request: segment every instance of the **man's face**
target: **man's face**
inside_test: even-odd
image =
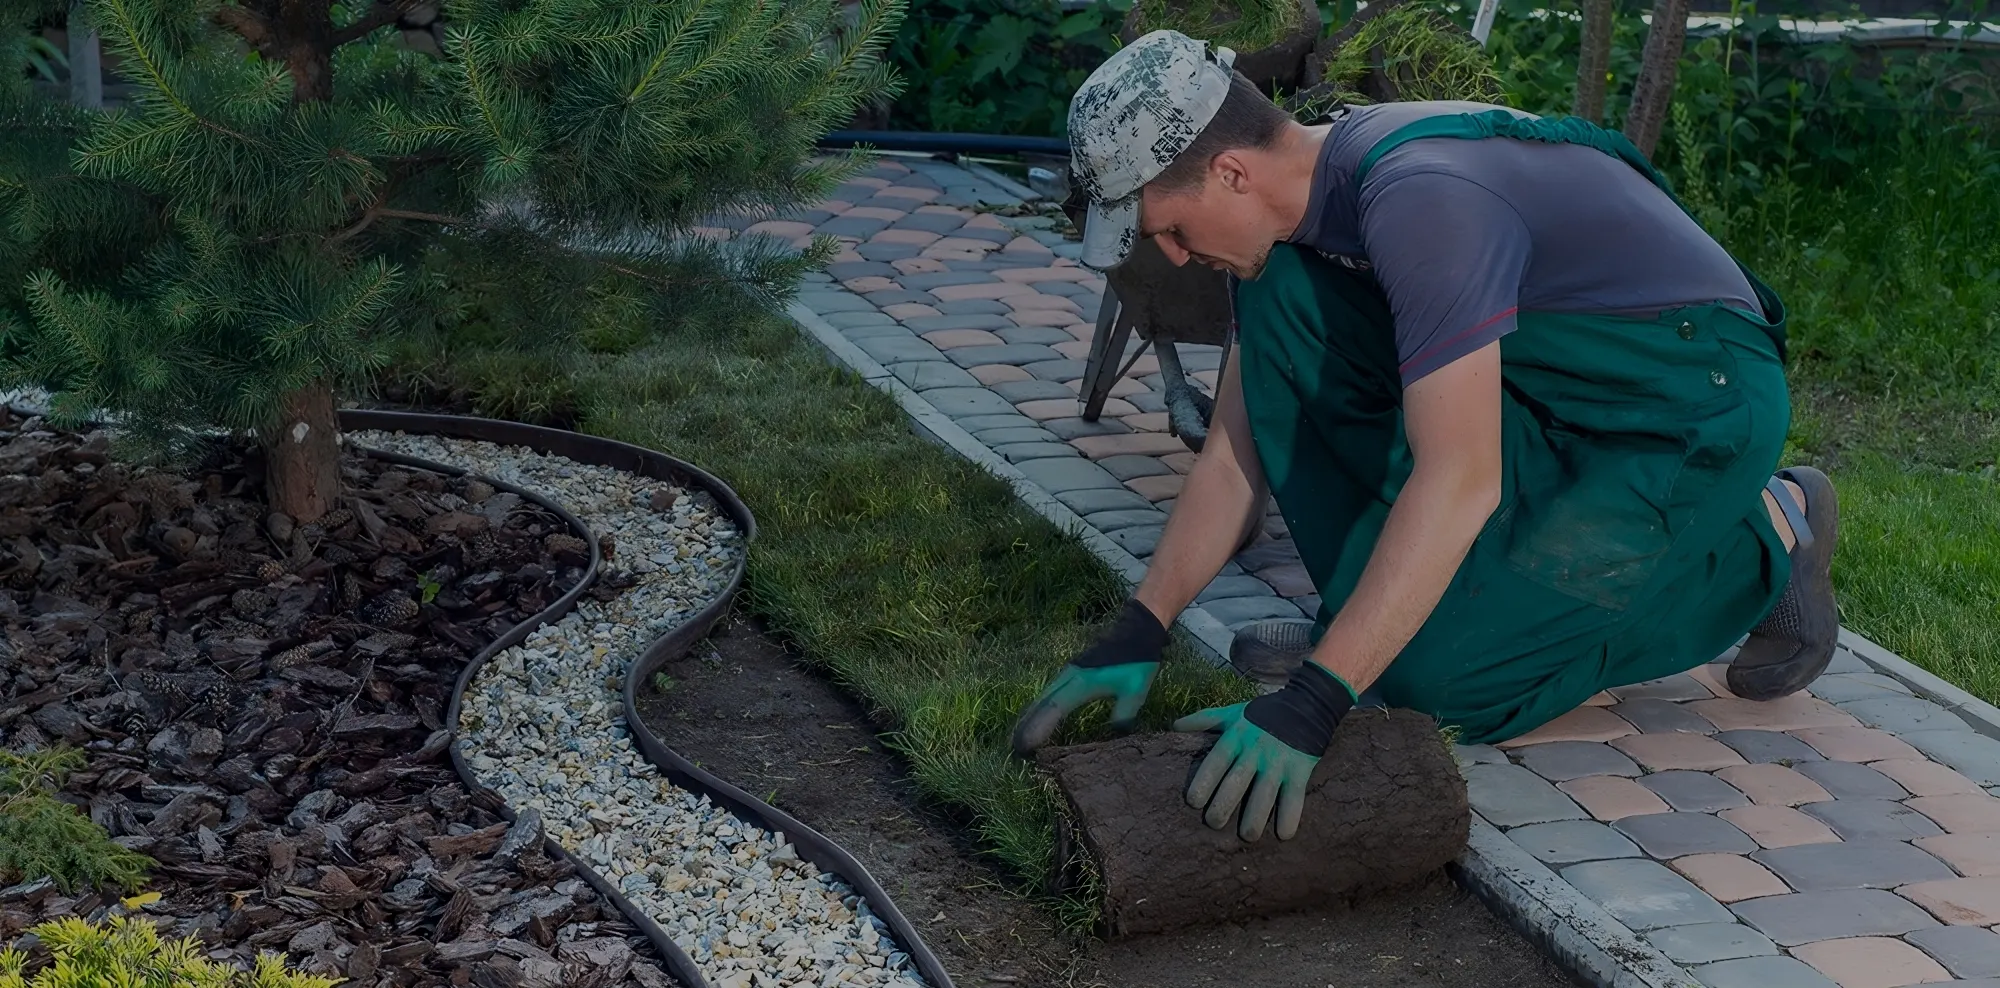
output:
[[[1245,280],[1254,280],[1268,259],[1272,239],[1260,229],[1261,210],[1255,196],[1247,195],[1246,175],[1231,171],[1221,155],[1199,189],[1165,192],[1149,187],[1141,191],[1139,236],[1151,238],[1171,263],[1180,266],[1192,261],[1235,274]]]

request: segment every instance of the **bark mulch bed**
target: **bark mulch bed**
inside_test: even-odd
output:
[[[185,476],[134,468],[114,460],[103,433],[73,434],[0,411],[0,747],[18,751],[67,744],[88,756],[60,794],[153,864],[146,888],[162,897],[141,909],[169,936],[197,936],[213,958],[247,965],[261,951],[285,951],[295,966],[367,986],[655,986],[672,984],[651,945],[564,862],[545,853],[539,818],[527,812],[512,827],[458,779],[448,759],[450,691],[465,664],[496,638],[557,600],[584,577],[590,547],[556,513],[484,483],[349,454],[340,508],[311,526],[268,514],[255,450],[224,450]],[[25,929],[52,918],[122,913],[117,890],[77,890],[0,876],[0,943],[36,949]]]

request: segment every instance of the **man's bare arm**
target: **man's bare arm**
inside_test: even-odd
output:
[[[1501,367],[1497,340],[1416,381],[1405,393],[1405,429],[1414,459],[1412,471],[1392,508],[1362,576],[1314,650],[1311,659],[1343,679],[1358,693],[1376,680],[1428,618],[1499,501],[1501,490]]]
[[[1230,360],[1218,382],[1217,398],[1204,447],[1182,488],[1135,597],[1165,624],[1170,624],[1232,558],[1249,529],[1261,520],[1267,492],[1242,399],[1238,361]]]

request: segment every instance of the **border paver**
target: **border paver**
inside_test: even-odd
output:
[[[1984,787],[2000,788],[2000,711],[1847,629],[1839,648],[1822,679],[1797,696],[1762,704],[1730,696],[1724,674],[1733,649],[1683,674],[1615,688],[1522,738],[1457,751],[1474,809],[1472,840],[1455,873],[1586,983],[1634,988],[1847,988],[1948,971],[1954,985],[1999,988],[2000,902],[2000,805]],[[1105,283],[1075,262],[1077,243],[969,204],[1017,204],[1018,187],[950,162],[887,157],[870,177],[895,189],[914,170],[945,191],[929,200],[856,187],[847,207],[764,224],[777,236],[809,219],[864,237],[802,291],[791,315],[831,356],[897,398],[918,429],[1005,478],[1029,505],[1077,534],[1128,581],[1136,582],[1193,455],[1167,433],[1157,360],[1143,354],[1096,423],[1077,418],[1076,390]],[[1320,599],[1279,519],[1238,554],[1179,621],[1211,661],[1224,661],[1231,627],[1262,617],[1316,615]],[[1185,344],[1179,348],[1191,384],[1211,394],[1221,352]]]

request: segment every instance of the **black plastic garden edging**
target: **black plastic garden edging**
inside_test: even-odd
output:
[[[659,665],[685,655],[731,607],[743,583],[747,559],[740,555],[725,589],[691,617],[654,642],[627,670],[623,689],[625,725],[643,753],[674,785],[702,794],[762,828],[786,834],[802,858],[848,882],[888,927],[931,988],[954,988],[950,976],[883,888],[850,853],[802,822],[685,759],[664,744],[644,725],[636,709],[637,688]],[[704,490],[729,514],[749,544],[756,536],[756,519],[738,495],[718,478],[694,465],[659,452],[601,437],[494,419],[421,413],[351,409],[340,412],[344,431],[369,430],[443,436],[513,446]],[[697,966],[660,926],[607,881],[558,846],[555,851],[578,865],[578,872],[646,934],[688,988],[712,988]],[[448,721],[456,729],[464,691],[484,661],[525,639],[532,631],[566,612],[597,577],[601,561],[596,539],[584,526],[592,557],[585,579],[559,602],[497,641],[468,664],[454,690]],[[450,749],[454,765],[470,787],[502,805],[496,809],[512,821],[512,810],[472,776],[455,743]],[[548,500],[508,487],[545,505]],[[558,507],[565,520],[582,525]]]
[[[1014,135],[904,131],[843,130],[830,132],[818,140],[817,147],[828,149],[844,149],[862,146],[883,150],[965,154],[970,153],[1011,154],[1027,153],[1068,157],[1071,151],[1068,139]]]

